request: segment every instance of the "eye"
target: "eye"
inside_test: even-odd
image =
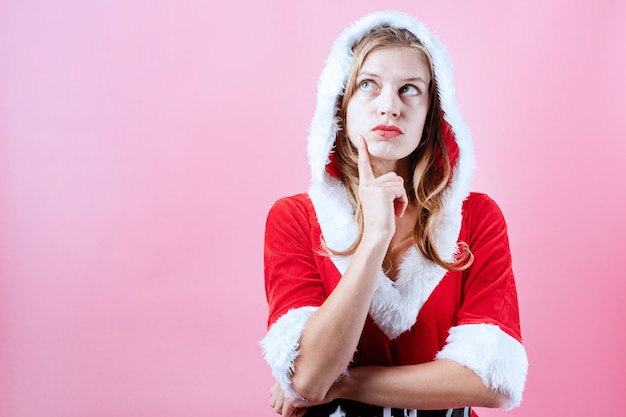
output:
[[[399,89],[399,93],[402,95],[419,95],[422,93],[421,92],[416,86],[409,84],[403,86]]]
[[[370,80],[364,80],[359,83],[359,89],[365,91],[371,91],[375,88],[375,84]]]

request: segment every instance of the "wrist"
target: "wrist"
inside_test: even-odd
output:
[[[380,254],[385,255],[388,249],[392,238],[393,237],[382,234],[373,232],[367,232],[367,231],[363,233],[361,241],[359,245],[359,250],[361,250],[371,254]]]

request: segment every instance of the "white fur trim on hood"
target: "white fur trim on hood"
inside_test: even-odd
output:
[[[336,250],[346,249],[356,238],[358,228],[353,218],[353,210],[346,190],[341,182],[327,173],[326,168],[339,126],[337,115],[337,97],[343,93],[351,67],[352,47],[375,28],[386,26],[408,29],[421,41],[431,56],[442,109],[456,139],[459,152],[452,180],[444,192],[443,217],[434,243],[443,260],[452,261],[458,249],[457,241],[461,226],[461,215],[462,203],[469,194],[474,162],[471,136],[458,108],[454,94],[454,81],[451,62],[443,45],[425,26],[407,14],[389,11],[370,14],[347,28],[335,42],[319,81],[316,111],[311,125],[307,148],[312,177],[309,193],[319,221],[326,244]],[[369,314],[389,338],[393,338],[412,327],[423,304],[445,274],[445,270],[422,256],[416,249],[407,253],[398,278],[394,283],[381,271]],[[343,275],[351,257],[332,257],[333,262]]]

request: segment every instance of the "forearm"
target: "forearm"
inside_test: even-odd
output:
[[[368,367],[354,368],[350,370],[350,376],[341,380],[336,387],[338,397],[389,407],[426,410],[431,409],[439,409],[456,408],[468,406],[495,407],[501,407],[507,399],[505,394],[491,389],[484,384],[480,377],[471,370],[451,360],[444,359],[418,365],[381,367]]]
[[[313,401],[323,398],[328,390],[340,374],[345,370],[355,351],[366,319],[382,262],[388,243],[374,240],[363,239],[341,280],[325,302],[307,321],[301,336],[299,354],[296,359],[294,373],[292,377],[292,388],[303,397]]]

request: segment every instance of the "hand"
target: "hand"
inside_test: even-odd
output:
[[[378,234],[387,232],[390,240],[395,232],[395,217],[402,217],[408,205],[408,201],[403,178],[391,171],[375,179],[371,166],[367,144],[361,135],[357,139],[359,183],[359,196],[362,205],[365,230],[372,229],[376,230]]]
[[[306,402],[294,398],[289,395],[285,394],[279,383],[275,383],[270,389],[270,406],[279,414],[284,417],[299,417],[304,415],[306,411],[306,407],[310,405]]]
[[[335,398],[332,393],[334,390],[332,388],[323,400],[318,402],[313,402],[297,399],[285,393],[279,383],[275,383],[270,389],[270,405],[275,411],[283,417],[302,417],[306,412],[308,407],[327,403],[333,401]]]

